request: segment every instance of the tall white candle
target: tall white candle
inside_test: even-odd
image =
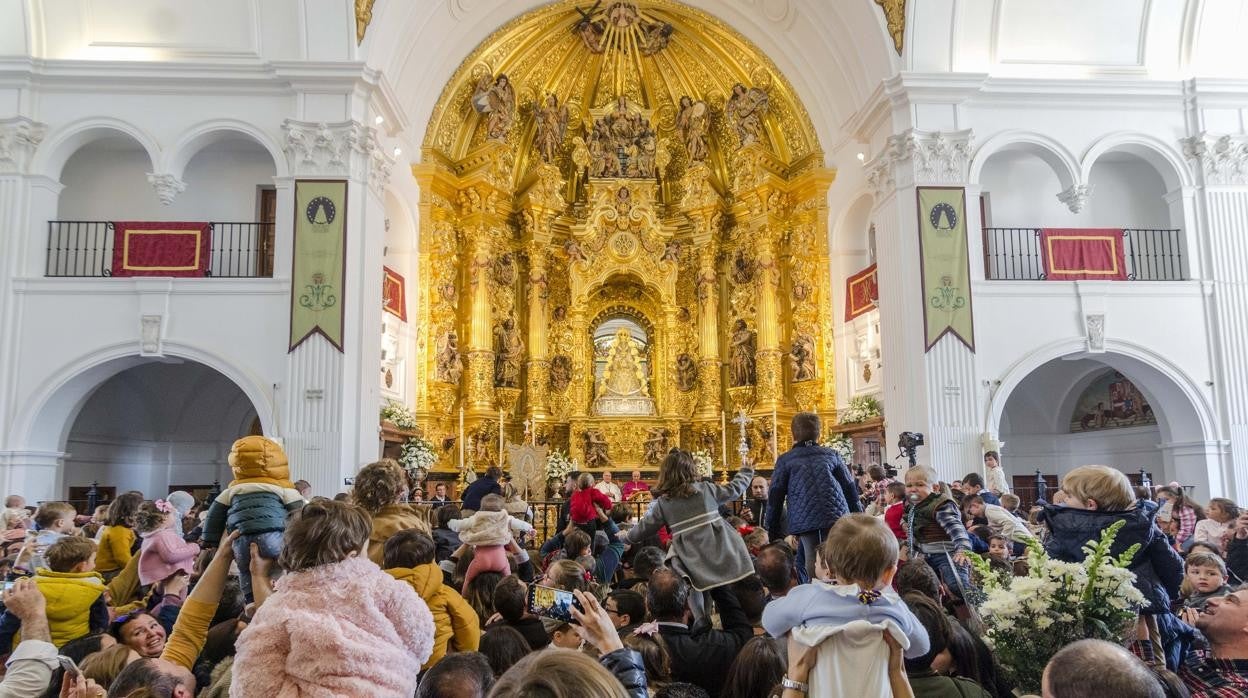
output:
[[[459,450],[459,466],[461,470],[466,466],[465,455],[465,449],[466,445],[465,438],[464,413],[464,408],[461,404],[459,411],[459,436],[458,440]]]
[[[721,409],[721,458],[723,469],[726,471],[728,467],[726,428],[726,412]]]
[[[498,452],[498,464],[500,468],[503,466],[503,459],[504,437],[503,433],[504,423],[504,410],[500,409],[499,414],[499,429]]]

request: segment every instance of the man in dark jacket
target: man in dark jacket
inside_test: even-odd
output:
[[[501,469],[496,466],[490,466],[484,475],[473,482],[464,490],[462,498],[462,510],[475,512],[480,509],[481,499],[485,496],[491,494],[503,495],[499,481],[502,475]]]
[[[674,681],[693,683],[703,688],[712,696],[718,696],[732,663],[743,646],[753,636],[753,630],[730,585],[720,586],[709,592],[718,609],[723,630],[713,629],[706,616],[691,627],[687,624],[692,613],[688,609],[690,587],[685,580],[669,568],[659,568],[650,578],[647,600],[652,615],[659,625],[659,631],[669,650]]]
[[[788,533],[798,538],[800,562],[809,577],[814,575],[816,550],[837,520],[847,512],[862,512],[858,491],[852,475],[837,452],[818,443],[821,427],[819,415],[802,411],[794,416],[792,422],[793,447],[777,460],[770,485],[766,521],[766,526],[773,541],[783,537],[781,514],[788,499],[787,515]]]

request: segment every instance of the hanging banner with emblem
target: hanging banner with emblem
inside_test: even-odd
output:
[[[343,349],[344,318],[343,307],[344,299],[347,187],[346,180],[300,180],[295,182],[295,224],[294,228],[291,315],[289,352],[293,350],[309,337],[319,333],[339,351]]]
[[[917,187],[917,197],[925,334],[925,351],[929,351],[947,333],[952,333],[974,353],[973,317],[971,302],[971,285],[966,228],[964,189],[955,187]]]

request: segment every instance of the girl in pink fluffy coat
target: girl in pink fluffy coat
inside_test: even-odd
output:
[[[188,543],[177,533],[176,526],[178,516],[173,505],[166,500],[144,501],[134,516],[136,530],[142,539],[138,569],[140,585],[156,584],[158,593],[164,594],[163,598],[151,611],[152,615],[159,618],[160,611],[167,607],[180,607],[186,593],[187,584],[174,583],[180,575],[188,577],[193,572],[195,559],[201,551],[197,543]],[[165,594],[166,585],[170,588],[169,594]]]
[[[285,571],[273,594],[264,601],[238,639],[230,695],[236,697],[273,696],[357,696],[409,698],[414,694],[421,666],[427,661],[433,648],[434,626],[431,612],[411,586],[384,573],[366,554],[372,524],[369,515],[357,507],[337,501],[316,501],[295,512],[287,525],[279,564]]]

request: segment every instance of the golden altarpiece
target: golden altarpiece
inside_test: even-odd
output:
[[[719,469],[725,442],[720,427],[742,410],[751,417],[748,440],[760,466],[787,448],[789,417],[800,409],[836,414],[826,195],[832,180],[805,109],[771,62],[740,35],[707,14],[667,0],[555,4],[522,16],[499,29],[466,59],[437,103],[414,175],[420,184],[420,288],[417,325],[415,411],[423,432],[448,448],[439,458],[439,471],[460,466],[456,438],[462,431],[466,466],[479,469],[498,461],[500,423],[507,442],[535,441],[566,452],[584,468],[653,469],[671,446],[708,451]]]

